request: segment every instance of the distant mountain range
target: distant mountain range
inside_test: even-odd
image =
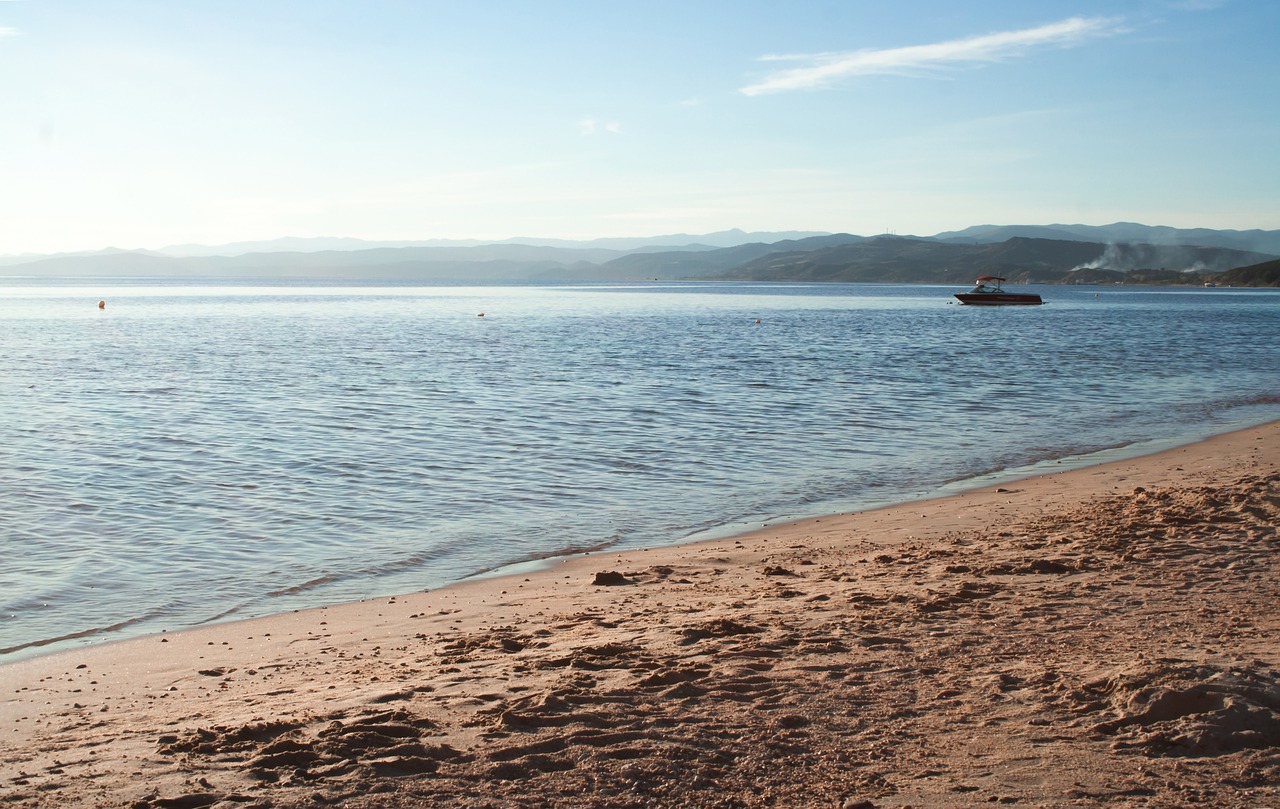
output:
[[[52,254],[0,255],[0,267],[52,258],[66,258],[134,253],[174,257],[233,257],[253,253],[307,253],[327,251],[361,251],[373,249],[414,247],[457,248],[503,245],[608,250],[615,254],[652,249],[709,249],[734,246],[751,242],[772,242],[827,234],[823,232],[749,232],[733,229],[701,235],[679,234],[649,237],[617,237],[580,241],[538,238],[511,238],[493,241],[436,239],[426,240],[373,241],[347,237],[285,237],[268,241],[238,242],[213,246],[192,244],[174,245],[158,249],[125,250],[109,247],[102,250]]]
[[[1016,237],[1061,240],[1098,242],[1106,244],[1135,243],[1163,246],[1184,246],[1221,247],[1257,253],[1280,254],[1280,230],[1215,230],[1199,228],[1186,229],[1121,222],[1100,226],[1058,224],[1043,226],[1016,225],[1012,226],[978,225],[961,231],[938,233],[932,239],[962,243],[998,243]]]
[[[1117,223],[1110,225],[978,226],[928,237],[872,236],[802,232],[749,233],[737,230],[701,235],[678,234],[644,239],[600,239],[582,242],[538,239],[510,239],[497,242],[462,241],[370,242],[353,239],[287,239],[216,246],[179,245],[153,251],[108,249],[91,253],[0,257],[0,275],[46,277],[313,277],[453,283],[553,282],[698,279],[702,280],[967,283],[979,274],[998,274],[1016,282],[1231,283],[1237,285],[1280,286],[1280,231],[1184,229]]]

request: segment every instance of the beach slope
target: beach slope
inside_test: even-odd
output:
[[[0,806],[264,807],[529,806],[1090,806],[1280,806],[1280,425],[1272,424],[1157,454],[871,511],[806,520],[716,542],[564,559],[534,573],[467,582],[448,588],[160,635],[0,666]]]

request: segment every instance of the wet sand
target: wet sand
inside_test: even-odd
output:
[[[266,807],[531,806],[919,807],[928,806],[1280,806],[1280,424],[1270,424],[1167,452],[873,511],[811,519],[709,543],[575,558],[526,574],[94,647],[0,666],[0,806]]]

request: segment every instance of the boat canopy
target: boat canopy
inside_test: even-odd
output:
[[[1003,282],[1007,279],[1001,277],[986,275],[977,278],[975,283],[979,283],[991,281]]]

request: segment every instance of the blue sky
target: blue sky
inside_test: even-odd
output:
[[[0,254],[221,243],[291,236],[346,236],[375,239],[639,236],[735,228],[930,235],[975,224],[1106,223],[1125,220],[1185,227],[1280,229],[1280,4],[1267,0],[1159,0],[1056,2],[657,0],[490,1],[168,0],[0,0]]]

